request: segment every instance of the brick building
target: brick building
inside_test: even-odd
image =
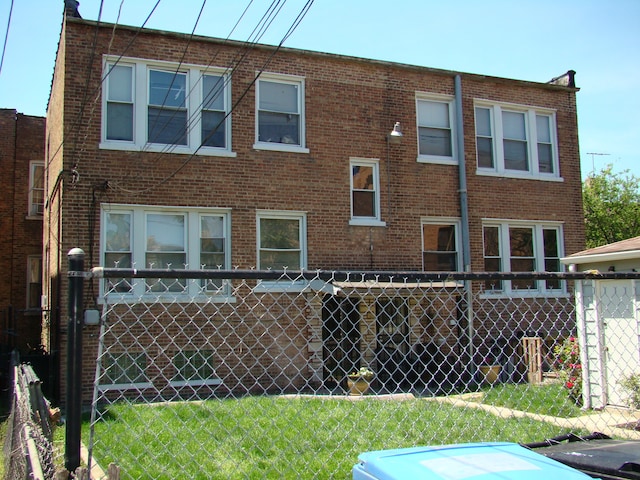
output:
[[[198,265],[267,269],[287,264],[290,269],[438,271],[560,271],[559,258],[584,248],[575,87],[572,71],[553,83],[521,81],[292,49],[242,43],[113,25],[67,17],[63,25],[49,104],[45,229],[45,291],[52,313],[45,339],[50,348],[65,343],[60,327],[66,306],[66,253],[78,246],[87,253],[87,266]],[[552,282],[519,283],[506,281],[491,285],[476,285],[490,296],[566,296],[566,291]],[[97,306],[102,290],[97,282],[90,295]]]
[[[3,354],[16,348],[22,355],[39,346],[41,340],[42,232],[45,118],[21,114],[12,109],[0,109],[0,170],[4,183],[0,199],[0,271],[4,272],[0,280],[0,346]]]

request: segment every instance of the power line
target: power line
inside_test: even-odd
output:
[[[14,2],[15,1],[11,0],[10,8],[9,13],[6,30],[3,48],[2,54],[0,58],[0,74],[1,74],[7,45],[12,15],[12,13]]]

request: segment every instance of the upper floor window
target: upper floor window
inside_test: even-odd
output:
[[[429,219],[422,222],[423,265],[423,271],[446,271],[451,272],[460,270],[460,258],[459,251],[458,226],[459,222],[455,220],[448,221],[447,219]]]
[[[350,224],[355,225],[370,225],[383,226],[386,224],[381,221],[380,206],[380,192],[379,169],[379,163],[377,159],[356,159],[350,160],[351,209],[351,219]]]
[[[419,151],[418,162],[446,163],[456,163],[455,127],[453,101],[450,97],[438,96],[430,96],[418,95],[417,102],[418,142]]]
[[[295,212],[259,211],[257,215],[257,262],[259,270],[300,270],[306,268],[306,215],[301,212]]]
[[[478,174],[497,174],[505,176],[544,178],[559,178],[559,173],[555,120],[554,112],[547,110],[509,105],[476,103],[475,110],[477,159]]]
[[[28,215],[32,217],[42,217],[44,210],[44,162],[38,161],[31,161],[30,165],[29,182]]]
[[[141,60],[123,59],[116,61],[106,60],[103,105],[102,148],[129,150],[141,150],[190,154],[195,153],[234,156],[231,150],[229,105],[230,101],[230,89],[227,77],[220,71],[198,66],[181,65],[159,62],[146,62]]]
[[[183,209],[164,207],[146,207],[131,205],[103,205],[102,222],[102,251],[103,265],[108,268],[118,268],[193,269],[228,269],[230,264],[229,212],[225,210],[209,209]],[[228,294],[226,283],[221,280],[200,280],[188,282],[183,279],[127,279],[110,280],[106,286],[107,290],[124,294],[167,293],[173,295]]]
[[[556,272],[560,271],[560,259],[562,255],[562,234],[560,226],[555,224],[531,224],[523,222],[488,222],[483,225],[484,269],[488,272],[530,272],[541,271]],[[520,279],[505,281],[492,279],[485,282],[485,288],[489,293],[502,292],[509,294],[536,293],[555,293],[562,292],[562,286],[559,280],[553,279],[548,280]]]
[[[304,82],[302,78],[291,76],[268,74],[262,74],[256,84],[256,141],[254,148],[261,149],[280,150],[306,153],[305,142],[304,93]]]

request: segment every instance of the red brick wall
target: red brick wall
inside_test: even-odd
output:
[[[227,67],[237,59],[242,46],[196,39],[188,43],[186,36],[146,32],[138,34],[134,29],[118,29],[113,39],[111,26],[100,27],[95,51],[92,44],[96,28],[91,22],[68,20],[62,35],[48,114],[49,176],[52,215],[45,220],[45,247],[49,252],[50,296],[55,297],[57,278],[65,279],[66,254],[73,246],[85,249],[88,266],[99,265],[99,215],[101,202],[222,207],[232,208],[232,264],[245,268],[256,265],[256,209],[307,211],[308,269],[421,270],[421,216],[460,217],[458,166],[417,163],[415,92],[454,95],[454,74],[450,72],[284,49],[271,59],[265,72],[297,75],[305,78],[306,142],[310,154],[254,150],[255,90],[251,85],[257,71],[271,58],[272,48],[253,48],[234,72],[232,83],[233,104],[239,102],[232,115],[234,158],[118,151],[99,149],[101,116],[100,83],[103,53],[131,57]],[[483,270],[481,221],[483,217],[564,222],[565,255],[584,247],[575,89],[466,74],[461,74],[464,117],[466,171],[468,184],[472,270]],[[555,182],[476,176],[473,98],[556,109],[562,181]],[[386,227],[350,226],[350,182],[349,159],[355,157],[380,159],[381,211]],[[387,149],[386,135],[397,120],[403,125],[403,144]],[[81,180],[75,185],[64,174],[61,188],[53,192],[59,172],[76,166]],[[56,214],[60,197],[64,214],[60,220]],[[107,182],[114,186],[104,191],[94,188]],[[90,58],[93,62],[90,82],[86,76]],[[61,280],[60,291],[64,299],[67,284]],[[176,175],[176,168],[188,162]],[[65,304],[60,304],[63,320]]]
[[[42,218],[28,217],[30,161],[44,161],[44,142],[45,118],[23,115],[11,109],[1,109],[0,117],[0,174],[4,181],[0,201],[0,269],[0,310],[2,317],[0,325],[0,342],[25,354],[30,347],[36,347],[40,342],[40,328],[41,318],[39,312],[23,312],[27,307],[27,258],[31,255],[36,256],[42,254]],[[7,336],[7,330],[11,330],[11,334]]]

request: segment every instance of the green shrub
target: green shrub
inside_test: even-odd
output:
[[[578,341],[575,337],[568,337],[562,344],[555,347],[554,352],[556,356],[555,367],[568,393],[570,399],[577,405],[582,405],[582,367],[580,359],[580,353]]]
[[[630,374],[622,379],[619,383],[623,389],[627,391],[629,395],[628,401],[629,406],[636,409],[640,409],[640,374]]]

